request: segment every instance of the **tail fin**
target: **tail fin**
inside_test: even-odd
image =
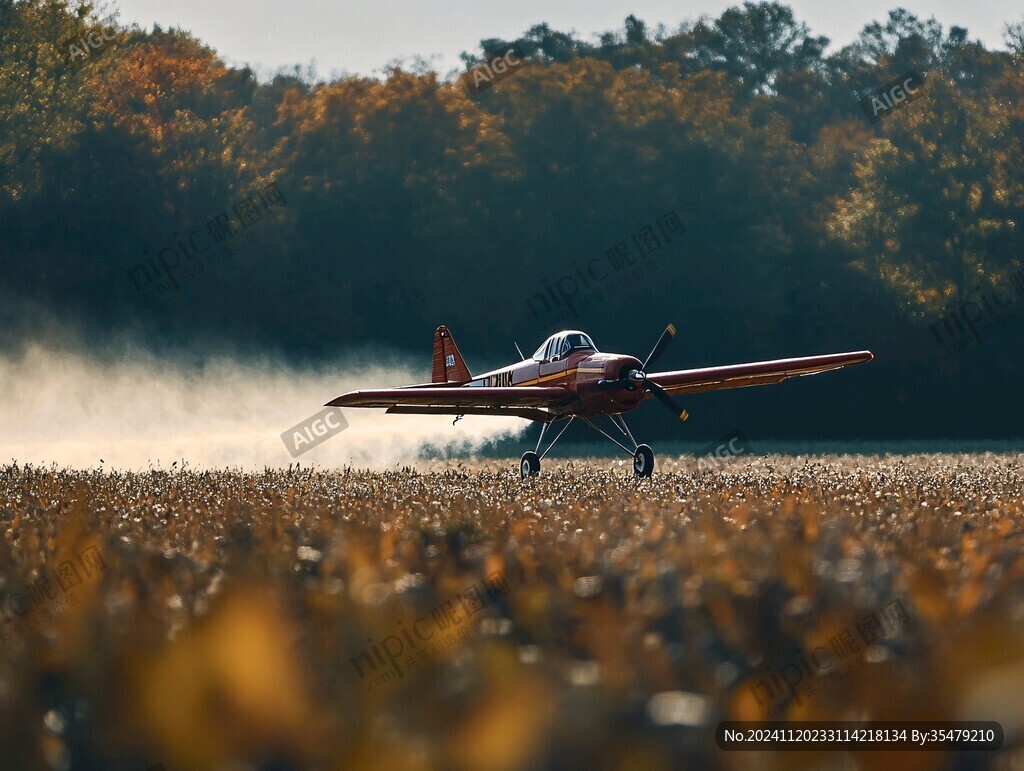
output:
[[[442,325],[436,329],[434,339],[432,377],[432,383],[453,383],[462,384],[470,381],[472,376],[448,329]]]

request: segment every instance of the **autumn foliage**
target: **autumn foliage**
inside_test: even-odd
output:
[[[449,324],[467,351],[489,351],[482,367],[503,363],[514,339],[527,348],[558,327],[585,327],[605,349],[633,351],[670,320],[687,332],[686,363],[696,365],[865,348],[875,351],[878,367],[817,393],[784,391],[771,411],[736,396],[737,419],[754,434],[813,435],[827,417],[827,436],[1008,436],[1024,432],[1011,385],[1020,378],[1020,318],[963,353],[936,342],[941,317],[1020,271],[1024,201],[1022,26],[1008,26],[1006,50],[987,50],[960,27],[944,28],[901,9],[866,25],[856,41],[832,51],[782,4],[752,2],[674,29],[651,29],[635,18],[590,42],[539,24],[514,41],[482,40],[482,55],[517,43],[528,65],[474,97],[457,76],[397,64],[378,77],[347,76],[324,83],[297,69],[260,83],[250,69],[227,67],[215,52],[182,30],[124,28],[86,4],[51,0],[0,0],[0,253],[6,274],[0,293],[9,346],[54,319],[92,338],[125,329],[154,344],[222,344],[319,360],[368,342],[420,353],[437,323]],[[248,192],[277,182],[290,204],[259,228],[259,242],[207,266],[183,288],[168,292],[140,291],[128,276],[164,245],[199,231]],[[539,311],[530,299],[668,211],[677,211],[688,229],[685,241],[664,251],[660,275],[626,286],[617,280],[573,317]],[[859,97],[911,68],[926,75],[924,94],[872,126],[858,105]],[[97,30],[103,45],[71,60],[71,46]]]

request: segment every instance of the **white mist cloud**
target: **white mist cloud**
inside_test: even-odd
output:
[[[316,370],[295,370],[274,362],[248,362],[220,356],[198,369],[138,352],[103,361],[85,354],[30,344],[18,355],[0,354],[0,462],[56,463],[61,466],[94,467],[133,469],[184,460],[194,467],[279,467],[294,462],[279,435],[319,411],[326,402],[349,390],[423,382],[423,372],[407,367],[386,367],[342,362]],[[522,431],[528,423],[516,418],[466,417],[453,426],[451,416],[385,415],[383,410],[344,409],[350,427],[297,458],[304,465],[381,468],[414,462],[423,445],[481,445],[486,441]]]

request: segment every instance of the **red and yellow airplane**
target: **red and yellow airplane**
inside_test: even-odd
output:
[[[538,474],[542,460],[573,421],[580,419],[633,457],[634,473],[639,477],[651,476],[655,456],[649,446],[636,443],[622,417],[652,395],[684,421],[689,415],[676,402],[672,395],[776,383],[790,377],[808,375],[870,361],[874,356],[868,351],[853,352],[648,374],[647,367],[660,357],[677,331],[670,323],[645,361],[628,355],[599,352],[588,335],[578,330],[561,331],[548,338],[529,359],[473,377],[446,326],[437,327],[434,338],[432,383],[400,387],[349,392],[329,402],[327,406],[387,408],[388,414],[510,415],[538,422],[543,426],[535,450],[521,456],[521,477]],[[605,415],[633,447],[632,450],[601,429],[594,421]],[[561,419],[567,422],[543,452],[538,454],[547,430]]]

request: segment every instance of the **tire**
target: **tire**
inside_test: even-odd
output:
[[[637,447],[633,457],[633,467],[635,476],[639,478],[647,478],[651,476],[654,468],[654,453],[648,445],[642,444]]]
[[[528,476],[534,476],[540,473],[540,460],[537,454],[533,452],[525,452],[521,459],[520,466],[521,478],[525,479]]]

